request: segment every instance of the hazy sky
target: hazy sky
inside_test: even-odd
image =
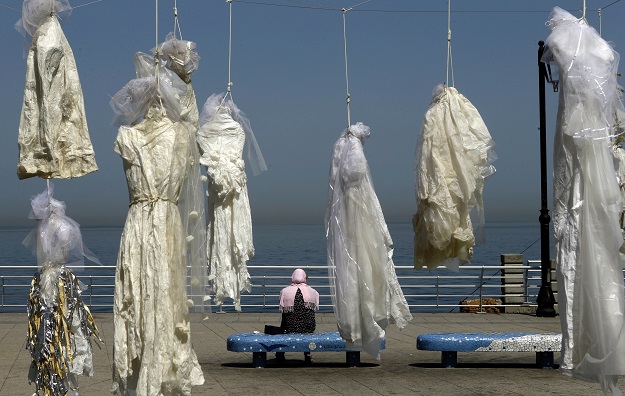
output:
[[[270,170],[257,177],[249,176],[248,185],[254,221],[266,223],[323,223],[331,147],[347,125],[342,12],[315,8],[344,8],[362,1],[316,0],[234,0],[232,77],[234,100],[248,116]],[[582,0],[456,0],[452,2],[452,44],[456,88],[478,108],[496,144],[496,174],[487,179],[484,196],[487,221],[537,221],[540,207],[538,110],[537,43],[550,33],[545,24],[553,7],[557,5],[581,17]],[[376,190],[388,222],[409,222],[416,209],[413,157],[418,134],[435,85],[445,81],[447,22],[447,0],[374,0],[346,13],[352,122],[363,121],[373,132],[365,147]],[[136,51],[148,52],[155,44],[155,2],[151,0],[105,0],[76,9],[62,26],[75,55],[85,100],[89,129],[100,171],[77,179],[57,180],[55,197],[66,202],[68,214],[82,225],[123,225],[128,206],[128,195],[120,157],[112,150],[116,132],[108,99],[134,77],[133,56]],[[45,189],[45,180],[37,178],[19,181],[16,175],[18,126],[22,103],[26,62],[23,56],[24,39],[12,26],[20,18],[22,0],[0,0],[0,30],[4,45],[1,70],[0,117],[2,128],[0,146],[1,226],[29,225],[30,197]],[[199,68],[192,77],[200,108],[210,94],[224,91],[227,84],[228,4],[223,0],[178,0],[179,19],[184,39],[196,41],[201,59]],[[598,8],[606,7],[602,13],[602,34],[620,52],[625,45],[625,2],[587,0],[587,20],[599,30]],[[159,0],[159,41],[173,28],[173,0]],[[548,151],[551,155],[557,95],[548,89]],[[93,0],[73,0],[70,4],[75,7]]]

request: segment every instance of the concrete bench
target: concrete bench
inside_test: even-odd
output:
[[[348,367],[360,366],[360,351],[354,351],[346,350],[345,342],[341,337],[338,332],[325,332],[305,334],[296,333],[290,334],[281,334],[271,335],[257,332],[234,334],[227,338],[227,350],[235,352],[252,352],[253,356],[253,365],[257,368],[266,368],[267,352],[346,352],[346,363]],[[381,349],[385,349],[385,340],[381,344]]]
[[[452,368],[457,366],[457,352],[536,352],[536,365],[541,368],[552,368],[554,362],[553,353],[561,350],[561,333],[428,333],[417,336],[417,350],[441,351],[441,363],[443,367]]]

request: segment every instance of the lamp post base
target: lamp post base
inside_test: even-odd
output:
[[[555,303],[555,299],[550,285],[541,286],[537,299],[537,306],[536,317],[555,317],[557,314],[554,307]]]

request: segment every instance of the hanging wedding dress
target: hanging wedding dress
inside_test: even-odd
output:
[[[392,322],[402,329],[412,318],[408,305],[398,282],[392,257],[393,253],[392,242],[380,205],[374,190],[366,158],[363,149],[363,143],[370,133],[370,128],[359,122],[345,130],[334,146],[330,171],[328,207],[326,217],[327,251],[330,284],[339,333],[346,341],[347,349],[364,351],[378,359],[382,341],[385,337],[385,328]]]
[[[32,36],[32,42],[27,57],[26,81],[18,137],[19,156],[17,170],[19,180],[35,176],[46,178],[70,178],[79,177],[98,170],[87,126],[82,90],[73,54],[59,23],[58,16],[66,17],[72,12],[67,0],[25,0],[23,4],[22,18],[16,23],[16,28],[23,33],[27,40]]]
[[[625,307],[623,281],[623,263],[618,253],[623,241],[618,221],[621,209],[621,199],[611,147],[611,140],[615,132],[614,117],[623,110],[618,95],[616,80],[619,56],[595,30],[563,9],[555,7],[548,23],[552,31],[546,41],[546,50],[542,61],[556,61],[560,72],[560,97],[554,145],[554,207],[553,214],[559,295],[558,299],[562,330],[561,370],[566,374],[587,380],[599,382],[606,393],[611,389],[615,395],[621,395],[616,386],[618,375],[625,375]]]
[[[174,33],[168,33],[165,42],[161,44],[161,58],[166,68],[176,74],[186,85],[186,89],[180,99],[181,109],[181,119],[190,124],[188,129],[190,133],[191,147],[191,158],[185,182],[181,189],[178,205],[181,214],[182,224],[187,236],[187,260],[189,271],[188,297],[193,303],[192,311],[210,311],[210,303],[208,287],[208,273],[206,243],[206,208],[204,184],[201,169],[199,147],[197,143],[197,132],[199,125],[199,113],[195,94],[190,75],[197,69],[199,62],[199,56],[194,42],[175,38]]]
[[[414,237],[414,265],[417,270],[426,265],[430,270],[442,265],[453,269],[470,261],[475,243],[483,242],[484,213],[483,208],[483,191],[485,178],[494,173],[495,169],[490,163],[496,158],[492,149],[494,145],[488,130],[477,109],[461,94],[455,88],[438,85],[434,91],[431,105],[424,118],[422,133],[418,142],[415,154],[415,164],[417,176],[417,197],[418,209],[413,218]]]
[[[53,188],[51,183],[49,188],[31,199],[32,210],[29,217],[38,221],[38,225],[26,238],[23,243],[26,247],[30,248],[37,259],[39,271],[33,278],[27,305],[28,323],[27,346],[31,354],[31,366],[28,379],[36,384],[36,395],[41,391],[46,395],[78,395],[78,388],[75,375],[93,376],[93,369],[91,337],[98,339],[98,331],[88,307],[82,299],[81,294],[86,287],[79,281],[72,270],[77,271],[81,270],[83,265],[83,256],[99,264],[98,260],[83,244],[79,225],[65,214],[65,203],[52,198]]]
[[[222,305],[226,298],[231,298],[237,311],[241,311],[240,300],[242,291],[251,291],[251,282],[246,263],[254,254],[252,234],[252,226],[243,153],[247,153],[248,162],[255,175],[267,169],[263,158],[247,118],[223,92],[209,97],[202,110],[198,135],[198,142],[202,155],[200,161],[206,168],[208,180],[208,221],[207,244],[210,272],[213,282],[214,301],[217,306]]]
[[[125,395],[190,395],[192,387],[204,383],[204,377],[191,343],[186,286],[187,268],[187,244],[177,203],[189,166],[193,144],[187,123],[181,122],[179,95],[183,90],[176,91],[172,81],[162,72],[161,78],[146,77],[133,80],[112,99],[112,105],[121,120],[129,121],[119,128],[114,150],[122,157],[129,191],[130,206],[120,245],[115,282],[114,313],[115,334],[114,341],[113,391]],[[146,102],[148,108],[143,119],[136,125],[141,113],[136,110],[146,108]]]

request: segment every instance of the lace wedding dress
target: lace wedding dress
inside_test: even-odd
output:
[[[251,280],[245,263],[254,256],[251,215],[247,187],[247,177],[245,171],[245,163],[242,157],[246,138],[246,134],[241,124],[234,119],[237,110],[231,102],[224,102],[223,94],[210,96],[205,105],[202,113],[198,135],[198,142],[202,155],[200,163],[206,166],[208,181],[208,211],[207,252],[211,274],[213,278],[214,305],[222,305],[227,297],[233,299],[236,310],[240,311],[240,300],[241,292],[251,290]]]

